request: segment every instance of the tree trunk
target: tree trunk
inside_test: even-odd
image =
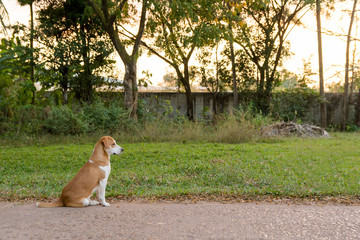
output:
[[[63,105],[68,105],[68,93],[67,89],[63,89]]]
[[[59,72],[60,72],[62,76],[62,80],[60,82],[60,86],[62,90],[63,96],[63,105],[67,105],[68,103],[68,76],[69,68],[66,66],[64,66],[60,68]]]
[[[193,98],[190,85],[188,83],[185,87],[184,85],[186,95],[187,109],[187,116],[190,121],[194,121],[194,109]]]
[[[124,83],[124,108],[130,111],[130,115],[133,119],[137,120],[137,108],[138,104],[137,99],[138,99],[137,78],[136,66],[137,64],[136,59],[131,60],[131,56],[127,54],[121,44],[119,37],[115,31],[111,26],[107,31],[113,43],[115,48],[123,62],[125,67]]]
[[[357,97],[356,112],[356,126],[360,127],[360,90],[359,88],[358,99]]]
[[[349,103],[353,103],[353,96],[354,84],[357,77],[357,72],[355,71],[356,67],[355,63],[356,57],[356,43],[354,46],[353,54],[352,65],[351,69],[352,67],[352,75],[350,87],[349,99]]]
[[[179,68],[175,67],[176,73],[177,73],[178,79],[184,87],[185,89],[186,98],[187,110],[186,114],[188,118],[190,121],[194,121],[194,111],[193,98],[190,84],[189,79],[188,65],[187,64],[185,60],[184,67],[184,74],[183,76]]]
[[[125,65],[124,87],[124,108],[130,111],[130,115],[134,120],[135,118],[136,121],[137,117],[138,97],[137,82],[136,61]]]
[[[30,78],[32,83],[35,84],[34,73],[34,49],[33,44],[34,36],[33,38],[34,26],[33,8],[33,2],[32,2],[28,5],[30,5],[30,14],[31,18],[30,22],[31,26],[30,33],[30,46],[31,52],[30,69]],[[36,89],[34,84],[34,86],[32,100],[32,104],[35,105]]]
[[[343,113],[342,124],[342,130],[345,130],[348,116],[348,111],[349,111],[348,106],[348,102],[349,82],[349,60],[350,50],[351,32],[353,23],[356,9],[357,0],[354,0],[353,10],[352,11],[349,28],[347,38],[346,56],[345,69],[345,74],[344,93],[343,104],[343,108],[342,115]]]
[[[217,42],[216,47],[216,59],[215,57],[216,65],[216,84],[215,88],[212,88],[213,107],[213,118],[212,120],[214,124],[215,122],[218,114],[217,107],[217,96],[220,88],[219,71],[220,65],[218,59],[218,48],[219,44]],[[236,101],[238,102],[237,96],[238,98],[236,82],[234,88],[235,90],[236,88]],[[233,75],[233,81],[234,79],[235,67],[232,69],[234,70]],[[237,105],[234,104],[234,107],[237,107]],[[234,97],[234,102],[235,100],[235,95]],[[236,81],[236,76],[235,79]],[[233,45],[233,42],[232,43]]]
[[[217,117],[218,113],[217,104],[217,95],[218,95],[217,93],[213,93],[212,95],[213,101],[213,122]]]
[[[101,7],[96,3],[92,0],[87,0],[90,4],[102,23],[104,28],[108,34],[115,48],[123,62],[125,66],[124,87],[124,104],[126,109],[130,110],[130,115],[133,119],[137,119],[138,94],[137,83],[136,65],[137,63],[138,51],[141,43],[141,39],[145,30],[146,14],[148,6],[148,1],[142,1],[142,7],[140,20],[139,25],[138,33],[135,37],[135,41],[133,46],[132,55],[128,54],[126,50],[128,45],[127,41],[123,41],[119,38],[120,34],[117,27],[116,20],[118,16],[125,6],[126,0],[121,2],[116,11],[110,14],[108,7],[107,0],[101,0]]]
[[[185,89],[186,93],[187,105],[187,114],[188,118],[190,121],[194,121],[194,106],[192,93],[190,84],[189,65],[188,66],[189,59],[184,59],[184,75],[183,82]]]
[[[256,103],[257,109],[261,110],[263,112],[261,113],[267,114],[269,111],[269,106],[270,96],[267,92],[267,88],[265,85],[265,83],[266,73],[264,68],[260,68],[259,70],[260,74],[260,79],[258,87],[256,93]]]
[[[327,123],[326,102],[324,90],[324,86],[323,67],[322,44],[321,27],[321,11],[320,0],[316,0],[316,14],[317,28],[318,48],[319,69],[319,80],[320,98],[321,100],[320,105],[320,109],[321,127],[326,129]]]
[[[233,91],[233,99],[234,97],[233,104],[233,108],[237,108],[239,103],[238,102],[238,92],[236,78],[235,58],[234,50],[233,41],[231,38],[229,42],[230,43],[231,65],[232,69],[232,73]],[[231,24],[229,24],[230,32],[231,30]]]
[[[85,30],[85,26],[82,25],[80,28],[80,33],[82,44],[81,48],[81,52],[83,59],[83,73],[81,81],[81,86],[82,86],[80,90],[81,91],[80,95],[81,95],[83,100],[90,104],[93,100],[93,84],[91,71],[89,54],[90,56],[89,47],[89,42],[86,38]]]

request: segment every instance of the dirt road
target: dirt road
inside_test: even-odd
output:
[[[157,203],[152,204],[138,203],[114,203],[108,208],[97,206],[80,209],[68,208],[56,208],[46,209],[36,208],[34,203],[21,204],[0,202],[0,239],[114,239],[360,239],[360,206],[336,206],[326,205],[322,206],[270,204],[236,203],[232,204],[210,203],[206,202],[194,204]]]

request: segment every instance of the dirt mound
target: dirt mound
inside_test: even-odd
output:
[[[271,137],[280,136],[291,136],[312,137],[330,137],[330,135],[323,129],[317,126],[306,124],[299,124],[291,122],[283,122],[279,123],[276,123],[269,126],[263,127],[261,130],[262,135],[265,136]]]

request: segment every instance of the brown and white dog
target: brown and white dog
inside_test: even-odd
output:
[[[82,207],[98,205],[100,204],[106,207],[111,205],[105,201],[105,190],[110,172],[111,168],[110,163],[110,155],[123,153],[124,149],[119,146],[112,137],[104,136],[97,143],[90,158],[80,170],[77,174],[64,188],[59,199],[50,203],[37,203],[37,207],[60,207],[64,206],[69,207]],[[97,201],[90,200],[90,198],[95,191],[97,196]]]

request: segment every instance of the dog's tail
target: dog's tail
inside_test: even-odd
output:
[[[48,203],[36,203],[37,208],[38,207],[45,208],[60,207],[63,207],[64,205],[63,201],[62,201],[60,197],[58,200]]]

